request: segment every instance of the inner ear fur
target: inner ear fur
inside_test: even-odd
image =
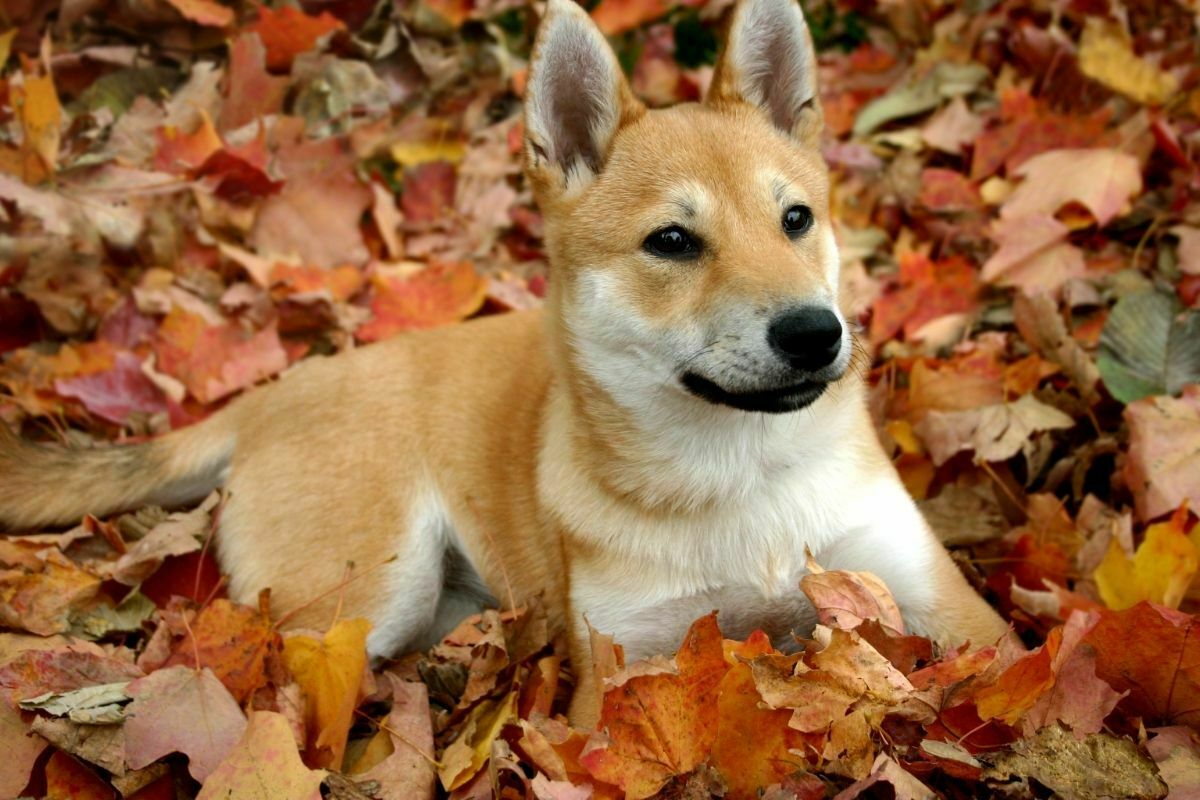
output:
[[[571,0],[550,0],[535,41],[525,99],[525,166],[539,196],[589,182],[604,168],[618,130],[643,113],[646,108],[635,98],[607,40],[583,9]]]
[[[819,103],[816,56],[810,33],[802,12],[796,0],[739,0],[729,17],[725,37],[706,102],[711,105],[748,104],[760,108],[776,127],[808,147],[818,147],[823,126],[823,115]]]

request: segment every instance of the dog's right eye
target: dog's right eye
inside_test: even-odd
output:
[[[643,249],[652,255],[668,258],[689,258],[700,252],[701,247],[699,241],[680,226],[670,226],[651,233],[645,240],[643,244]]]

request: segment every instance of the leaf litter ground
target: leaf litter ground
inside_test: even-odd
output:
[[[605,681],[600,730],[572,730],[562,716],[572,680],[537,608],[488,612],[464,622],[437,647],[371,669],[365,659],[366,622],[334,618],[326,631],[281,631],[266,592],[255,609],[227,601],[211,552],[221,497],[193,509],[142,509],[60,531],[17,531],[0,539],[0,797],[476,798],[819,797],[1186,797],[1200,791],[1200,582],[1200,169],[1200,43],[1186,3],[999,2],[981,6],[813,1],[805,4],[818,47],[847,307],[875,351],[870,402],[879,431],[906,485],[970,577],[1026,642],[947,652],[906,631],[886,588],[871,576],[813,569],[802,585],[822,623],[787,654],[760,636],[726,641],[716,615],[696,620],[677,654],[625,666],[619,645],[597,631],[594,656]],[[0,419],[26,436],[72,443],[137,439],[188,424],[299,360],[478,315],[538,306],[546,282],[539,215],[519,172],[520,104],[536,10],[520,0],[261,4],[179,0],[130,3],[20,3],[7,10],[0,45]],[[725,0],[602,0],[591,7],[643,97],[655,106],[703,96]]]

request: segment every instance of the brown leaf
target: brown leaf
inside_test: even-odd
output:
[[[904,624],[899,608],[883,581],[871,573],[839,570],[825,571],[810,557],[808,561],[808,573],[801,579],[800,588],[812,603],[822,624],[846,630],[853,630],[866,620],[875,620],[898,633],[904,633]]]

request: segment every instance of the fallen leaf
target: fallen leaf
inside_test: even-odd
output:
[[[28,725],[22,718],[20,712],[7,702],[0,702],[0,741],[3,745],[5,756],[0,762],[0,797],[19,797],[29,781],[34,767],[47,745],[47,741],[35,733],[31,733]]]
[[[1086,20],[1079,47],[1079,68],[1087,76],[1141,103],[1156,105],[1166,105],[1179,90],[1179,82],[1175,76],[1137,56],[1132,48],[1128,35],[1120,25],[1097,16],[1089,16]]]
[[[836,795],[834,800],[852,800],[861,796],[864,791],[880,784],[890,785],[895,800],[933,800],[939,796],[931,790],[894,760],[881,752],[872,765],[869,775],[855,782]]]
[[[801,580],[800,587],[815,609],[821,624],[851,631],[867,620],[875,620],[901,635],[905,629],[900,610],[883,581],[871,573],[840,570],[825,571],[810,558],[807,567],[809,571]]]
[[[284,6],[277,10],[264,5],[258,8],[259,18],[245,31],[258,34],[265,48],[265,60],[267,68],[276,72],[287,71],[297,56],[312,51],[321,39],[339,30],[345,30],[345,24],[324,10],[316,17],[290,6]]]
[[[1151,289],[1123,296],[1110,311],[1101,336],[1101,346],[1097,364],[1106,387],[1113,396],[1126,404],[1152,395],[1180,393],[1185,385],[1200,382],[1200,311],[1185,310],[1174,296]]]
[[[1124,212],[1132,198],[1142,191],[1141,169],[1135,156],[1111,148],[1053,150],[1033,156],[1015,171],[1023,180],[1001,208],[1001,218],[1018,219],[1039,215],[1054,215],[1068,203],[1079,203],[1088,209],[1099,225],[1103,226]]]
[[[1037,400],[1031,395],[1024,395],[1014,402],[999,404],[968,411],[943,412],[932,411],[914,427],[927,446],[935,464],[940,466],[957,453],[966,450],[973,451],[977,462],[997,462],[1006,460],[1020,452],[1033,436],[1044,431],[1068,429],[1075,425],[1075,421],[1059,410]]]
[[[139,539],[121,556],[113,567],[111,577],[115,580],[128,586],[137,586],[153,574],[167,557],[184,555],[200,550],[205,540],[211,535],[213,528],[211,512],[221,497],[215,493],[199,506],[188,511],[172,513],[155,525]]]
[[[241,800],[321,800],[320,785],[326,774],[324,770],[310,770],[302,763],[286,718],[281,714],[263,711],[251,713],[242,738],[202,785],[196,800],[224,800],[234,798]]]
[[[125,425],[132,414],[165,414],[168,409],[163,391],[146,376],[137,357],[131,353],[123,351],[116,355],[114,366],[109,371],[68,379],[60,379],[55,382],[55,390],[59,395],[77,399],[91,412],[101,418],[119,425]]]
[[[1146,522],[1187,503],[1194,509],[1200,509],[1200,475],[1195,467],[1200,454],[1200,386],[1187,386],[1180,398],[1151,397],[1136,401],[1125,407],[1124,416],[1129,428],[1129,449],[1123,476],[1132,491],[1139,518]]]
[[[165,0],[172,6],[185,18],[200,25],[223,28],[231,25],[234,20],[234,10],[213,0]]]
[[[255,121],[281,111],[290,79],[269,75],[266,65],[266,50],[261,39],[255,32],[245,32],[234,39],[230,47],[225,100],[221,105],[218,126],[222,131],[230,132]]]
[[[333,766],[340,766],[358,697],[366,660],[365,642],[372,625],[363,618],[337,621],[320,640],[304,635],[293,635],[284,640],[283,660],[306,695],[306,724],[310,739],[310,757],[316,762]]]
[[[1169,792],[1168,797],[1183,800],[1193,800],[1200,795],[1200,740],[1192,729],[1185,726],[1173,726],[1148,730],[1154,737],[1146,744],[1146,750],[1156,762],[1160,777],[1167,785]]]
[[[1063,284],[1086,273],[1086,265],[1083,253],[1079,248],[1067,241],[1068,227],[1048,214],[1038,213],[1020,217],[1000,218],[993,223],[989,235],[1000,246],[983,265],[980,275],[986,282],[1019,287],[1026,293],[1050,292],[1056,294]]]
[[[621,787],[631,800],[638,800],[655,794],[670,777],[688,772],[704,761],[717,735],[716,689],[728,667],[722,653],[721,636],[714,613],[694,622],[675,656],[675,670],[656,674],[636,675],[606,690],[598,729],[579,761],[598,779]]]
[[[664,15],[670,9],[670,4],[665,0],[601,0],[591,11],[592,18],[605,35],[612,36],[633,29]]]
[[[126,691],[134,699],[126,709],[125,735],[127,761],[135,769],[141,769],[174,751],[188,756],[188,769],[193,778],[203,783],[234,750],[246,729],[246,719],[237,703],[210,670],[176,666],[158,670],[129,684]]]
[[[63,693],[47,693],[34,697],[22,699],[19,704],[21,709],[42,711],[55,716],[67,716],[71,721],[84,724],[106,724],[124,721],[124,705],[132,699],[125,690],[131,681],[89,686]]]
[[[970,312],[975,309],[980,286],[976,272],[965,260],[955,257],[935,263],[926,256],[915,253],[908,253],[900,257],[899,287],[886,293],[875,302],[870,325],[870,340],[877,344],[893,337],[902,329],[906,339],[912,339],[923,326],[935,319],[949,314]]]
[[[1140,544],[1131,560],[1115,539],[1110,542],[1108,552],[1093,576],[1101,597],[1110,609],[1123,610],[1143,601],[1150,601],[1173,609],[1178,608],[1200,565],[1200,558],[1186,528],[1187,510],[1182,508],[1167,521],[1151,525],[1147,528],[1144,541]]]
[[[209,326],[201,316],[175,305],[159,327],[155,343],[155,350],[160,370],[182,381],[192,396],[203,403],[210,403],[282,371],[289,364],[274,324],[258,331],[251,331],[233,322],[218,326]]]
[[[444,790],[451,791],[464,787],[479,774],[492,755],[493,748],[504,726],[515,720],[516,694],[511,692],[500,699],[482,701],[471,710],[457,736],[444,750],[438,770],[438,776]]]
[[[45,767],[46,790],[44,796],[45,800],[111,800],[115,794],[114,790],[93,771],[64,753],[56,752],[50,758]]]
[[[374,795],[382,800],[418,800],[433,798],[438,771],[433,760],[434,742],[427,692],[424,684],[403,681],[386,672],[384,678],[391,689],[393,706],[377,736],[383,736],[392,748],[391,754],[368,770],[353,775],[354,779],[360,781],[378,781],[380,788]]]
[[[38,183],[43,176],[52,175],[56,170],[61,141],[62,108],[59,102],[53,79],[50,75],[41,76],[25,75],[22,82],[12,89],[14,105],[20,121],[24,138],[23,145],[40,160],[41,173],[31,172],[28,167],[22,177],[29,183]]]
[[[382,340],[403,331],[435,327],[459,321],[473,314],[481,307],[486,295],[487,283],[480,278],[473,265],[467,262],[434,262],[416,272],[408,271],[393,275],[381,272],[372,277],[373,296],[371,301],[372,319],[357,329],[354,334],[359,340],[369,342]]]
[[[989,764],[984,777],[1004,780],[1012,776],[1035,780],[1066,800],[1089,800],[1100,797],[1115,797],[1147,800],[1163,797],[1166,788],[1159,779],[1154,765],[1131,741],[1104,734],[1092,734],[1079,741],[1061,726],[1053,725],[1042,729],[1034,737],[1015,743],[1010,750],[981,756]]]
[[[279,637],[269,619],[258,609],[236,604],[224,598],[217,598],[200,610],[188,627],[187,635],[176,644],[171,655],[162,666],[182,665],[207,668],[227,688],[236,701],[244,704],[253,692],[266,682],[266,662],[268,655],[280,647]]]
[[[1194,631],[1195,617],[1146,602],[1141,602],[1131,608],[1120,611],[1102,611],[1098,622],[1083,640],[1096,651],[1096,674],[1117,691],[1128,693],[1119,706],[1127,714],[1145,717],[1151,723],[1196,725],[1200,720],[1200,631]]]
[[[40,561],[39,568],[32,570],[25,568],[0,569],[0,625],[42,635],[68,632],[72,629],[74,616],[85,609],[100,590],[101,578],[79,567],[56,550],[49,550]]]
[[[1027,343],[1047,358],[1059,365],[1080,391],[1084,398],[1090,401],[1097,399],[1096,385],[1100,378],[1099,370],[1087,353],[1071,335],[1058,311],[1058,307],[1050,297],[1042,293],[1031,295],[1020,292],[1014,299],[1013,310],[1016,326]]]

